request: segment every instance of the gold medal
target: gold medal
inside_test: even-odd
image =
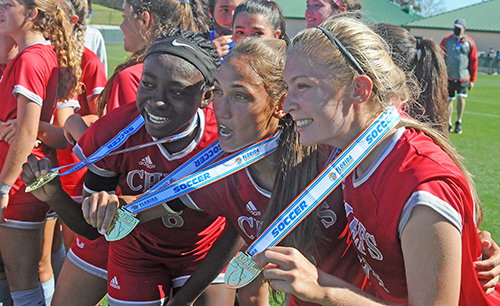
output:
[[[29,193],[42,187],[46,184],[48,183],[58,176],[59,172],[59,170],[49,170],[46,174],[42,175],[39,177],[32,183],[26,187],[25,192]]]
[[[262,271],[255,267],[255,262],[251,258],[249,254],[245,252],[239,252],[231,261],[227,267],[225,274],[225,279],[226,287],[232,289],[236,289],[241,288],[247,285],[255,279]]]
[[[123,208],[118,208],[115,214],[113,219],[112,224],[106,233],[105,237],[107,241],[116,241],[121,239],[126,236],[136,227],[139,222],[139,220],[135,217],[136,215]]]

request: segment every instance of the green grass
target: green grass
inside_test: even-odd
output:
[[[484,213],[484,221],[481,228],[490,231],[498,243],[500,238],[500,195],[498,192],[500,189],[500,164],[497,157],[500,151],[500,141],[496,138],[496,134],[500,129],[500,101],[498,98],[500,94],[500,76],[485,75],[480,74],[473,89],[466,100],[465,112],[462,121],[462,125],[463,133],[459,135],[455,134],[450,134],[450,139],[464,158],[467,169],[475,176],[474,178],[483,207]]]
[[[123,49],[123,45],[119,45],[110,44],[106,45],[106,49],[108,65],[108,70],[107,72],[109,77],[113,74],[114,68],[118,65],[125,62],[127,58],[131,56],[131,53],[127,52]]]
[[[93,12],[92,17],[91,24],[110,25],[120,25],[123,19],[122,15],[122,11],[96,4],[92,4],[92,8]]]
[[[464,158],[467,169],[473,174],[484,211],[484,221],[481,229],[490,231],[495,241],[500,242],[500,194],[500,163],[497,157],[500,152],[500,142],[496,137],[500,127],[500,76],[485,75],[479,74],[473,90],[469,92],[462,125],[463,134],[451,134],[450,139]],[[108,57],[108,66],[111,73],[117,64],[124,62],[129,53],[125,52],[122,45],[106,45]],[[107,306],[107,300],[101,304]],[[271,305],[278,305],[272,302]],[[454,116],[456,119],[456,109]]]

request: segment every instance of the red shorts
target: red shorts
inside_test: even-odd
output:
[[[15,201],[18,194],[23,193],[23,197],[28,197],[24,191],[18,191],[9,197],[9,203],[5,211],[4,217],[8,221],[2,224],[3,226],[22,229],[39,229],[44,227],[46,218],[51,211],[51,207],[46,203],[40,201],[33,196],[32,201],[26,202],[21,202]]]
[[[104,279],[107,280],[107,267],[109,243],[103,236],[93,241],[77,235],[67,256],[70,261],[81,269],[89,273]]]
[[[135,302],[154,302],[158,303],[168,297],[171,289],[183,286],[192,273],[196,270],[208,249],[200,252],[186,252],[173,249],[171,240],[176,239],[168,235],[169,230],[163,226],[161,218],[138,225],[130,234],[121,240],[110,243],[108,267],[108,297],[117,304]],[[153,232],[166,241],[162,246],[161,239],[147,239],[151,235],[148,229],[157,229]],[[223,275],[213,282],[223,282]],[[159,232],[159,228],[163,228],[163,232]],[[224,230],[222,226],[218,231]],[[220,220],[224,224],[224,219]]]

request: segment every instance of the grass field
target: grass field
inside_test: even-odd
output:
[[[108,25],[120,25],[123,19],[122,16],[122,11],[111,8],[93,3],[92,8],[93,13],[92,16],[91,24]]]
[[[500,129],[500,77],[480,74],[473,90],[469,92],[462,125],[463,134],[451,134],[450,139],[464,158],[467,169],[475,176],[475,180],[484,211],[484,221],[481,229],[490,231],[496,241],[500,243],[500,162],[497,156],[500,152],[500,141],[496,138],[496,134]],[[117,64],[122,63],[130,54],[124,51],[122,45],[107,45],[109,76]],[[107,305],[106,301],[101,305]],[[456,110],[454,116],[456,119]]]

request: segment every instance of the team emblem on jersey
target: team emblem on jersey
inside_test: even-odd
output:
[[[241,288],[247,285],[255,279],[259,275],[261,271],[255,267],[255,262],[251,258],[249,254],[245,252],[239,252],[231,261],[227,267],[225,275],[225,279],[226,287],[232,289],[236,289]]]
[[[106,233],[105,237],[107,241],[116,241],[121,239],[129,234],[137,225],[139,221],[134,214],[123,208],[119,208],[116,212],[112,224]]]

